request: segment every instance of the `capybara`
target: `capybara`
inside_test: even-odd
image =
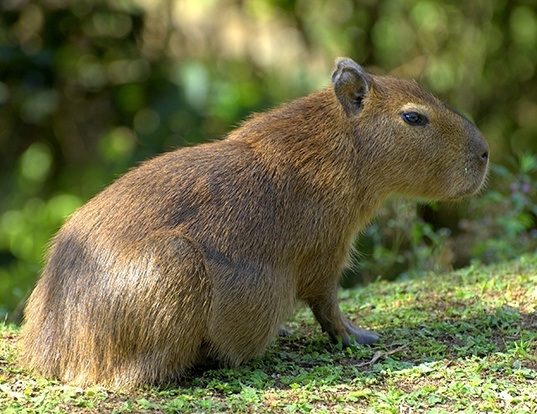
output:
[[[331,86],[273,110],[252,116],[222,140],[173,151],[149,160],[125,174],[73,214],[53,239],[45,266],[26,307],[21,343],[23,363],[44,375],[79,385],[100,384],[114,389],[174,381],[189,368],[210,360],[231,367],[261,355],[300,301],[308,305],[322,328],[335,342],[373,344],[379,339],[375,333],[355,326],[339,309],[337,295],[340,272],[348,265],[354,239],[391,194],[431,200],[454,200],[477,193],[485,180],[489,155],[488,145],[474,124],[412,81],[372,74],[350,59],[341,57],[336,63]]]

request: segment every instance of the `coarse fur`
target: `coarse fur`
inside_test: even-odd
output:
[[[483,183],[488,163],[488,145],[474,125],[411,81],[370,74],[350,59],[338,59],[331,87],[251,118],[221,141],[177,150],[154,158],[131,170],[73,214],[53,239],[44,270],[26,306],[21,342],[23,363],[45,375],[76,384],[101,384],[114,389],[173,381],[191,367],[210,359],[232,367],[261,354],[300,301],[307,303],[324,331],[334,340],[371,344],[377,341],[375,333],[355,327],[339,310],[337,292],[340,271],[348,262],[354,237],[370,220],[382,202],[392,194],[436,200],[455,199],[476,193]],[[425,124],[410,124],[404,114],[419,114]]]

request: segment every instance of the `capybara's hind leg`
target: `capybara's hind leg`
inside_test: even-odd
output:
[[[125,299],[132,309],[125,312],[134,316],[135,321],[130,321],[135,328],[125,330],[125,341],[130,346],[118,350],[126,357],[116,371],[115,377],[120,383],[125,374],[134,376],[136,383],[159,383],[173,381],[187,369],[196,364],[202,354],[201,346],[207,334],[207,319],[211,304],[211,290],[202,253],[194,242],[178,234],[160,234],[152,237],[141,251],[147,252],[149,256],[140,258],[147,265],[147,274],[141,284],[134,290],[129,291],[131,297]],[[113,351],[109,357],[118,358]],[[116,346],[122,347],[121,342],[116,342]],[[138,269],[139,265],[134,265],[132,269]],[[124,324],[130,324],[127,317]],[[137,315],[131,312],[136,309]]]
[[[26,314],[27,318],[23,333],[26,360],[42,374],[55,376],[65,381],[80,385],[98,383],[114,388],[127,388],[142,384],[172,381],[188,368],[196,363],[206,330],[211,294],[203,256],[195,244],[178,234],[168,232],[156,234],[140,243],[134,243],[129,246],[117,246],[107,260],[96,261],[96,253],[89,248],[79,252],[81,267],[65,271],[66,267],[58,257],[53,257],[29,302]],[[60,239],[57,243],[61,248],[64,241]],[[71,289],[62,289],[68,283]]]

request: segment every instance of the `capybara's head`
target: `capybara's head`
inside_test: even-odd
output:
[[[342,106],[357,139],[362,140],[359,147],[366,151],[362,156],[377,160],[375,168],[383,174],[382,185],[391,193],[435,200],[455,199],[474,194],[482,187],[486,177],[489,155],[489,146],[475,125],[465,117],[423,89],[414,81],[409,81],[388,76],[378,76],[367,72],[349,58],[339,58],[332,78],[335,93]]]

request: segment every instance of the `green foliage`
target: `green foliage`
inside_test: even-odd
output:
[[[450,233],[449,229],[445,228],[435,229],[432,224],[425,221],[420,215],[415,202],[403,200],[394,200],[382,208],[376,220],[366,230],[357,241],[356,250],[355,267],[344,273],[343,286],[351,286],[359,282],[370,282],[380,278],[388,280],[392,280],[397,277],[407,277],[411,275],[423,274],[432,271],[442,270],[445,264],[442,262],[445,243]],[[437,208],[431,204],[431,208]]]
[[[537,246],[537,156],[529,152],[521,153],[517,158],[511,159],[510,166],[495,165],[491,168],[499,180],[498,189],[489,191],[482,199],[476,209],[476,216],[481,218],[472,224],[473,230],[478,233],[476,239],[480,240],[475,247],[475,256],[486,262],[498,261],[516,257],[523,250],[534,250]]]

